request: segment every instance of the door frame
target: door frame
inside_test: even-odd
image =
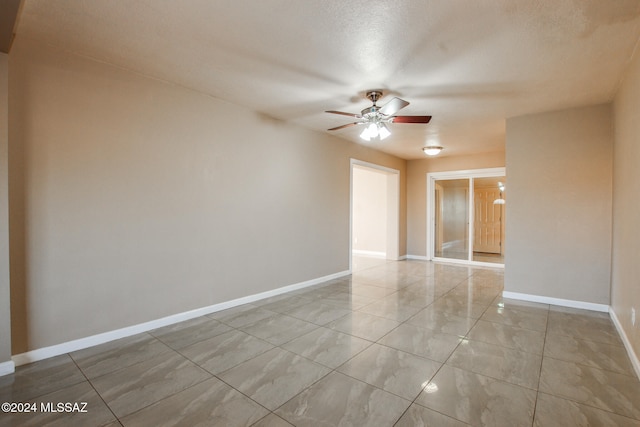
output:
[[[384,173],[387,177],[387,232],[386,259],[391,260],[400,260],[400,170],[352,158],[350,160],[350,208],[349,231],[349,271],[352,271],[353,233],[353,174],[354,166],[364,167]]]
[[[503,264],[473,261],[474,215],[474,196],[473,191],[475,178],[495,177],[506,176],[506,167],[501,167],[497,168],[490,168],[426,173],[427,187],[427,192],[426,196],[427,204],[427,234],[426,238],[427,246],[426,251],[428,260],[436,261],[440,261],[470,265],[476,265],[505,268]],[[444,179],[469,179],[470,184],[469,193],[469,214],[468,219],[469,225],[468,230],[469,248],[468,260],[464,260],[436,257],[435,252],[435,181]]]

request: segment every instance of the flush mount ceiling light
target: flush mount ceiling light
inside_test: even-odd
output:
[[[434,156],[438,154],[443,150],[443,146],[436,146],[430,145],[432,146],[427,146],[422,148],[423,152],[427,155],[430,156]]]
[[[377,106],[376,102],[381,98],[383,94],[381,90],[371,90],[366,93],[366,97],[373,102],[373,105],[362,110],[360,114],[356,114],[334,110],[326,111],[328,113],[342,115],[356,118],[358,121],[329,129],[329,131],[333,131],[357,125],[365,125],[365,128],[359,136],[366,141],[378,138],[382,140],[392,135],[386,123],[420,123],[424,124],[429,123],[431,116],[396,116],[395,114],[401,109],[409,105],[409,102],[395,97],[382,106]]]

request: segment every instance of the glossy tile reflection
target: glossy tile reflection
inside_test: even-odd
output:
[[[460,421],[424,407],[416,404],[413,404],[405,413],[395,425],[394,427],[414,427],[419,426],[450,427],[465,427],[470,425]]]
[[[376,341],[401,324],[397,321],[377,316],[359,311],[349,314],[327,325],[329,327],[335,330],[342,332],[371,341]]]
[[[542,355],[546,335],[542,332],[510,326],[504,324],[478,320],[478,321],[468,335],[470,339],[509,348]]]
[[[235,367],[219,375],[221,379],[255,401],[269,409],[274,410],[307,387],[330,372],[330,369],[288,351],[275,348]]]
[[[85,381],[85,377],[69,355],[62,355],[48,359],[35,363],[18,367],[14,374],[0,377],[0,400],[3,402],[23,402],[64,388],[81,382]]]
[[[166,425],[186,425],[190,426],[203,425],[249,425],[268,414],[267,410],[231,387],[216,378],[212,378],[195,386],[175,394],[122,419],[124,426],[151,427]]]
[[[528,329],[541,332],[546,332],[547,328],[547,318],[548,316],[546,311],[539,311],[523,310],[519,308],[512,308],[506,307],[490,306],[480,319],[491,322],[499,323],[524,329]]]
[[[169,353],[172,351],[170,347],[148,334],[140,334],[110,342],[100,345],[71,353],[70,355],[87,378],[91,379],[105,374],[110,373],[122,368],[136,364],[162,354]]]
[[[445,365],[441,369],[425,388],[416,401],[418,404],[469,424],[478,425],[505,426],[530,426],[532,422],[536,396],[536,392],[532,390],[485,376]]]
[[[410,401],[401,398],[372,386],[339,373],[335,371],[278,409],[276,413],[294,425],[302,427],[315,427],[320,425],[335,426],[343,425],[360,426],[391,426],[410,405]]]
[[[538,355],[508,348],[471,340],[464,340],[447,361],[449,365],[532,389],[538,389],[538,378],[542,357]]]
[[[16,373],[0,378],[0,402],[88,401],[91,414],[0,414],[1,426],[78,425],[109,427],[195,425],[277,427],[306,426],[444,427],[479,426],[564,426],[640,426],[640,382],[609,314],[502,298],[504,270],[416,261],[392,261],[354,256],[354,274],[67,354],[16,368]]]
[[[380,340],[379,343],[400,350],[437,361],[444,362],[458,345],[462,341],[459,336],[444,334],[428,329],[404,323],[395,329]]]
[[[115,372],[115,373],[97,378],[91,382],[95,388],[116,416],[121,417],[132,413],[142,408],[190,387],[212,377],[208,372],[176,353],[167,353]]]
[[[317,328],[319,326],[314,324],[288,316],[279,314],[276,314],[272,316],[258,321],[249,325],[239,328],[244,332],[262,339],[276,345],[280,345],[308,332]]]
[[[572,337],[552,334],[548,332],[544,352],[545,356],[598,368],[628,375],[635,376],[635,374],[624,346],[603,343],[578,339]]]
[[[568,400],[543,393],[539,393],[536,406],[534,426],[539,427],[570,426],[605,426],[628,427],[640,427],[640,421],[629,418]]]
[[[331,368],[337,367],[371,345],[371,342],[357,337],[325,328],[319,328],[311,332],[287,343],[282,346],[285,349],[300,355],[315,362]]]
[[[468,317],[460,317],[445,311],[438,310],[436,307],[431,306],[422,310],[407,320],[407,323],[433,330],[437,332],[463,336],[467,334],[472,327],[476,322],[476,320]]]
[[[592,341],[614,345],[623,345],[613,323],[608,317],[593,314],[586,314],[579,311],[562,312],[550,309],[549,318],[548,332],[553,334],[569,336],[575,338],[588,341]]]
[[[374,344],[342,366],[338,370],[345,374],[412,401],[418,395],[424,386],[433,376],[441,366],[441,363],[380,345]]]
[[[238,330],[234,330],[210,339],[202,341],[180,350],[181,354],[213,374],[217,374],[225,371],[233,367],[275,347],[269,343]]]
[[[551,358],[547,358],[543,360],[539,391],[551,394],[621,415],[640,420],[640,382],[638,378]]]

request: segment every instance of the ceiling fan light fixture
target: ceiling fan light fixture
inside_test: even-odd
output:
[[[361,138],[366,141],[370,141],[371,140],[371,136],[369,131],[369,127],[367,127],[361,132],[360,137]]]
[[[422,148],[423,152],[427,155],[429,156],[433,156],[437,155],[443,150],[443,146],[427,146]]]
[[[391,133],[385,123],[379,123],[378,126],[378,133],[380,140],[384,140],[386,138],[391,135]]]
[[[390,133],[388,129],[382,128],[380,123],[374,122],[370,122],[359,136],[366,141],[370,141],[372,139],[378,138],[383,139],[387,137]]]
[[[373,122],[367,126],[367,128],[370,138],[374,138],[378,137],[379,133],[378,127],[377,123]]]
[[[365,125],[366,127],[364,131],[360,133],[360,138],[366,141],[377,138],[381,141],[392,135],[386,123],[415,124],[428,124],[432,116],[400,116],[396,115],[399,111],[409,105],[409,102],[396,97],[393,98],[380,107],[376,104],[383,94],[382,90],[368,90],[365,96],[374,104],[362,110],[360,114],[331,110],[324,111],[327,113],[336,114],[355,118],[359,120],[357,121],[328,129],[330,131],[335,131],[354,126]]]

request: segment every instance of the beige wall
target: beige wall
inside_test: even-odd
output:
[[[612,131],[611,110],[609,104],[512,118],[507,120],[506,161],[506,172],[508,183],[508,197],[506,217],[505,291],[600,304],[609,304],[611,254],[612,154]]]
[[[632,63],[613,103],[615,138],[614,146],[613,175],[613,238],[611,304],[636,355],[640,357],[640,204],[640,55],[637,51]],[[634,327],[631,321],[631,308],[636,310],[636,322]]]
[[[407,162],[407,255],[426,257],[426,245],[427,208],[426,201],[426,173],[488,168],[505,167],[505,153],[501,152],[477,154],[468,156],[437,157],[419,160],[411,160]]]
[[[9,248],[8,195],[8,55],[0,52],[0,363],[11,361],[10,301]]]
[[[10,54],[10,200],[13,350],[15,354],[96,334],[347,270],[349,261],[349,186],[351,157],[400,170],[401,218],[406,218],[406,161],[328,135],[299,128],[208,96],[17,38]],[[406,224],[402,220],[400,248],[406,247]]]
[[[367,168],[354,166],[353,173],[353,226],[352,230],[353,236],[353,251],[377,252],[387,254],[387,206],[388,202],[387,191],[387,174]]]

